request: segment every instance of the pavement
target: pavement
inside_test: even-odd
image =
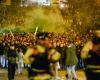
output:
[[[18,71],[16,71],[15,80],[28,80],[27,76],[27,72],[26,69],[24,69],[22,74],[18,74]],[[78,80],[86,80],[86,76],[85,75],[84,70],[80,69],[81,70],[76,70],[77,76],[78,76]],[[56,80],[67,80],[65,76],[66,76],[67,72],[66,70],[59,70],[58,73],[58,79]],[[0,69],[0,80],[8,80],[7,77],[7,69]]]

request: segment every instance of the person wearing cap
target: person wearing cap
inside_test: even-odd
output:
[[[53,71],[53,64],[55,64],[60,58],[60,53],[55,50],[56,49],[51,49],[49,44],[46,40],[39,40],[39,41],[34,47],[28,48],[28,49],[25,54],[24,57],[24,62],[27,64],[31,64],[31,67],[30,68],[28,78],[29,76],[29,80],[50,80],[52,76],[53,74],[54,76]]]
[[[95,30],[94,33],[94,35],[92,39],[86,42],[86,43],[83,47],[81,52],[81,56],[84,62],[85,66],[85,72],[87,79],[88,80],[100,80],[100,30]]]
[[[18,62],[17,53],[15,49],[15,46],[14,45],[10,45],[10,49],[9,49],[7,54],[8,62],[8,80],[14,80],[15,72],[16,70],[17,60]]]

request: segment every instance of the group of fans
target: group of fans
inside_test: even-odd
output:
[[[19,32],[14,33],[10,34],[12,33],[5,34],[0,36],[0,49],[3,48],[4,50],[4,47],[8,47],[12,44],[16,45],[16,47],[26,46],[24,47],[26,47],[30,45],[34,45],[36,42],[37,41],[43,37],[45,37],[45,39],[49,41],[54,48],[56,44],[56,47],[60,47],[67,46],[67,43],[68,45],[69,41],[73,41],[77,46],[81,46],[84,45],[85,42],[92,38],[93,34],[92,35],[93,31],[90,31],[88,34],[84,35],[86,34],[82,35],[78,35],[80,34],[75,32],[76,31],[71,30],[71,31],[67,33],[68,32],[63,33],[59,33],[45,32],[38,32],[36,36],[33,35],[35,34],[31,32],[25,33],[26,32],[18,33]]]
[[[87,35],[80,36],[72,30],[70,33],[63,33],[63,34],[40,32],[35,35],[33,34],[35,33],[23,33],[25,32],[19,33],[11,33],[0,36],[0,48],[1,52],[7,56],[8,64],[8,78],[9,80],[13,80],[14,79],[16,63],[21,63],[19,62],[23,60],[21,60],[18,62],[18,53],[23,57],[25,65],[26,64],[31,64],[29,68],[28,69],[29,75],[28,73],[29,80],[50,80],[52,76],[56,77],[57,75],[57,67],[59,61],[63,66],[67,66],[68,74],[68,79],[70,80],[71,78],[71,71],[73,72],[74,76],[74,80],[77,80],[77,77],[75,73],[75,66],[76,66],[78,62],[77,55],[78,55],[77,53],[82,53],[82,55],[79,54],[79,58],[81,55],[83,59],[85,58],[87,54],[86,52],[92,49],[93,48],[89,46],[94,46],[100,43],[100,38],[99,40],[100,34],[99,37],[93,35],[91,30]],[[88,42],[88,38],[89,39],[91,39],[91,41],[91,43],[86,44],[87,46],[82,49],[82,47],[87,40]],[[92,53],[94,49],[95,52],[100,49],[94,47],[92,51],[92,52],[89,53]],[[73,58],[70,57],[74,56],[73,57]],[[24,53],[26,54],[21,54]],[[99,75],[98,78],[99,80]],[[93,38],[92,40],[91,38]],[[76,51],[77,48],[77,52]],[[19,65],[18,67],[20,67]],[[99,60],[99,57],[98,58]],[[95,60],[96,62],[96,59]],[[95,50],[96,49],[96,51]]]

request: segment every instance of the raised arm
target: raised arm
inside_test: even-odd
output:
[[[31,61],[30,57],[33,53],[33,48],[28,48],[25,54],[24,56],[23,54],[24,63],[29,64],[31,64],[32,61]]]
[[[93,45],[92,41],[88,41],[83,47],[81,51],[81,57],[84,59],[88,57],[88,54],[91,49],[92,49]]]

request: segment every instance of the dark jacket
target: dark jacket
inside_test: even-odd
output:
[[[7,58],[8,56],[8,61],[9,63],[13,63],[16,64],[17,59],[17,55],[16,50],[9,50],[8,53]]]

